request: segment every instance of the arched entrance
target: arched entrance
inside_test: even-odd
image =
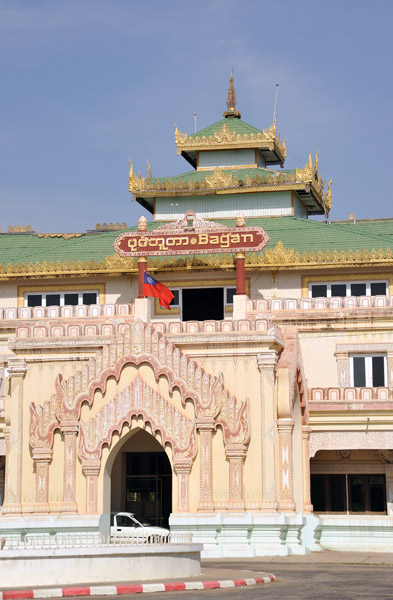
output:
[[[151,525],[167,527],[172,507],[172,469],[167,455],[164,449],[154,437],[144,430],[137,428],[122,446],[115,458],[111,472],[111,512],[118,512],[123,511],[135,513],[137,519],[144,523],[150,523]]]

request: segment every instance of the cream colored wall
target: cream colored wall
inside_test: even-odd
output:
[[[298,271],[278,271],[276,278],[276,296],[283,298],[301,298],[301,273]]]
[[[263,270],[250,273],[251,281],[251,299],[270,298],[301,298],[301,273],[297,271],[278,271]]]
[[[106,303],[108,304],[133,302],[137,294],[135,291],[135,281],[138,277],[130,275],[130,276],[115,277],[106,279]]]
[[[17,306],[17,283],[14,281],[4,281],[0,283],[0,308],[4,308],[13,307]]]
[[[137,292],[136,276],[128,275],[111,277],[103,276],[77,278],[79,277],[67,277],[52,279],[25,279],[19,282],[13,281],[6,281],[0,282],[0,308],[16,307],[18,303],[18,286],[36,288],[37,292],[45,286],[50,286],[55,291],[69,288],[70,285],[75,285],[79,289],[85,285],[105,284],[106,293],[105,296],[105,303],[127,303],[133,301]]]
[[[370,323],[370,330],[350,329],[344,332],[338,332],[326,330],[311,332],[300,332],[300,341],[304,366],[309,388],[318,387],[338,387],[338,376],[337,361],[335,355],[337,345],[342,344],[376,344],[391,343],[392,339],[390,331],[372,330],[372,323]],[[332,323],[332,330],[335,324]]]

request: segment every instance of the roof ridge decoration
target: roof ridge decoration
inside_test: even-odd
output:
[[[274,121],[269,128],[263,130],[258,133],[237,133],[228,126],[225,122],[219,130],[213,132],[210,136],[199,136],[194,134],[190,136],[186,133],[182,133],[175,123],[175,140],[178,156],[183,152],[202,150],[242,149],[266,147],[277,152],[284,163],[287,154],[286,145],[286,139],[281,144],[280,134],[276,130],[276,124]]]
[[[140,173],[136,176],[133,170],[133,166],[130,160],[129,185],[129,192],[137,194],[143,192],[143,196],[156,196],[158,192],[172,195],[188,193],[193,193],[197,191],[232,190],[237,193],[244,193],[258,191],[270,191],[271,186],[280,186],[284,189],[301,189],[305,186],[310,186],[327,216],[332,206],[331,179],[328,185],[328,189],[324,192],[325,182],[318,173],[318,151],[313,164],[311,153],[308,160],[303,168],[297,168],[288,172],[271,171],[268,175],[263,177],[259,175],[252,177],[247,174],[242,180],[230,170],[224,168],[216,167],[211,174],[207,174],[198,181],[191,180],[185,181],[174,178],[153,178],[149,168],[147,177],[142,177]]]

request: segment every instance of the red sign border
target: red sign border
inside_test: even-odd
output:
[[[132,232],[124,232],[119,235],[113,243],[114,250],[119,256],[128,258],[150,256],[172,256],[210,254],[232,254],[250,252],[258,252],[264,249],[271,238],[262,227],[255,227],[247,227],[221,228],[213,230],[205,229],[198,229],[194,231],[179,231],[179,229],[170,229],[165,227],[164,231],[158,229],[151,232],[144,232],[140,231]],[[197,249],[194,254],[190,249],[182,250],[148,250],[142,249],[131,253],[120,249],[118,245],[123,238],[131,236],[136,237],[160,237],[160,234],[165,237],[174,235],[178,236],[185,235],[189,236],[201,234],[212,235],[242,233],[257,233],[262,236],[262,240],[258,246],[254,247],[247,246],[230,249],[219,247],[220,248]]]

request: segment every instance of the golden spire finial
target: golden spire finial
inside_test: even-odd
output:
[[[226,102],[228,110],[234,110],[236,107],[237,100],[236,95],[234,84],[234,80],[233,73],[231,70],[230,80],[229,78],[229,84]]]
[[[232,70],[230,75],[229,84],[226,102],[227,106],[227,111],[223,111],[223,116],[227,118],[230,117],[235,117],[240,118],[241,116],[240,112],[236,108],[237,101],[235,89],[234,85],[234,81],[233,70]]]

